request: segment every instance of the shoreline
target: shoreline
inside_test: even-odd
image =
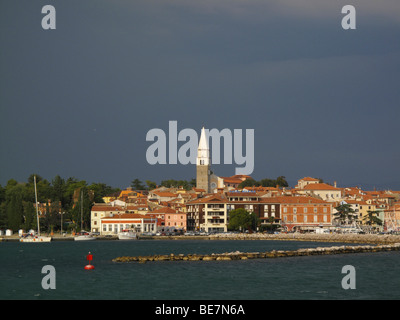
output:
[[[400,235],[361,234],[302,234],[298,233],[278,234],[267,234],[255,233],[253,234],[218,234],[203,236],[143,236],[138,239],[143,240],[223,240],[260,240],[291,241],[320,242],[332,242],[349,243],[370,244],[379,245],[400,243]],[[4,236],[0,237],[0,242],[19,242],[19,235],[14,235],[12,236]],[[52,236],[52,241],[75,241],[73,236],[56,236]],[[105,240],[109,241],[114,240],[118,240],[117,236],[108,237],[102,236],[96,236],[96,240]]]

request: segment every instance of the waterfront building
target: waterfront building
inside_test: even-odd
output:
[[[157,218],[140,214],[128,213],[122,214],[114,214],[113,216],[105,217],[100,220],[100,235],[115,235],[125,229],[132,229],[137,232],[148,232],[155,233],[157,230]]]
[[[384,211],[384,230],[390,232],[399,232],[400,230],[400,203],[394,203],[393,206],[387,207]]]
[[[167,208],[168,210],[165,215],[165,226],[169,228],[173,228],[180,229],[184,231],[188,230],[187,229],[187,213],[183,212],[180,212],[176,210],[170,209],[172,208]]]
[[[202,230],[208,232],[226,232],[228,223],[228,200],[222,193],[215,193],[186,203],[187,217],[187,230],[196,231]]]
[[[282,226],[286,231],[314,231],[318,228],[328,228],[332,227],[332,223],[333,203],[312,197],[306,196],[300,197],[278,197],[280,205]]]
[[[331,185],[324,183],[309,183],[302,188],[297,190],[297,193],[311,196],[318,197],[323,200],[332,202],[341,200],[342,196],[341,193],[341,189]]]
[[[255,191],[251,190],[247,191],[243,190],[231,191],[227,193],[228,202],[228,211],[242,208],[250,213],[254,212],[261,222],[261,225],[269,225],[274,224],[277,226],[281,224],[281,216],[280,209],[281,205],[279,197],[271,197],[270,191]]]
[[[115,214],[118,214],[125,213],[125,209],[123,207],[119,206],[114,206],[106,204],[96,203],[92,206],[91,213],[91,231],[93,232],[97,232],[101,233],[101,220],[104,218],[112,216]]]

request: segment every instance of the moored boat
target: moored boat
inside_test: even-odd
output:
[[[49,242],[53,239],[51,237],[41,236],[40,233],[40,224],[38,208],[37,192],[36,183],[36,174],[34,177],[35,203],[37,220],[37,236],[32,233],[26,234],[27,235],[22,235],[20,239],[20,242],[29,243],[48,242]]]
[[[118,236],[119,240],[137,240],[138,238],[138,234],[132,230],[122,230],[122,231],[118,233]]]
[[[96,239],[93,235],[88,232],[83,231],[75,235],[74,240],[77,241],[85,241],[96,240]]]
[[[20,242],[27,242],[25,243],[34,242],[49,242],[53,239],[51,237],[41,236],[40,235],[26,234],[27,235],[23,235],[20,239]]]

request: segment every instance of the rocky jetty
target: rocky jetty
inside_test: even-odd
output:
[[[263,252],[241,252],[215,253],[202,255],[198,254],[175,254],[163,255],[141,256],[132,257],[126,256],[118,257],[112,260],[114,262],[134,262],[145,263],[151,261],[223,261],[240,260],[257,259],[302,256],[325,255],[372,252],[391,251],[395,251],[400,250],[400,243],[393,243],[395,244],[372,245],[364,245],[350,246],[346,245],[327,247],[307,248],[290,251],[278,250]]]

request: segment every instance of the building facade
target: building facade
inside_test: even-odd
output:
[[[149,217],[145,215],[139,214],[126,214],[118,214],[108,217],[102,218],[100,222],[100,235],[115,235],[125,229],[132,229],[136,231],[141,233],[145,232],[156,233],[157,231],[157,218]]]
[[[187,213],[187,230],[194,231],[219,232],[226,232],[228,224],[228,202],[225,196],[221,194],[213,194],[203,198],[199,198],[190,202],[186,203]]]

